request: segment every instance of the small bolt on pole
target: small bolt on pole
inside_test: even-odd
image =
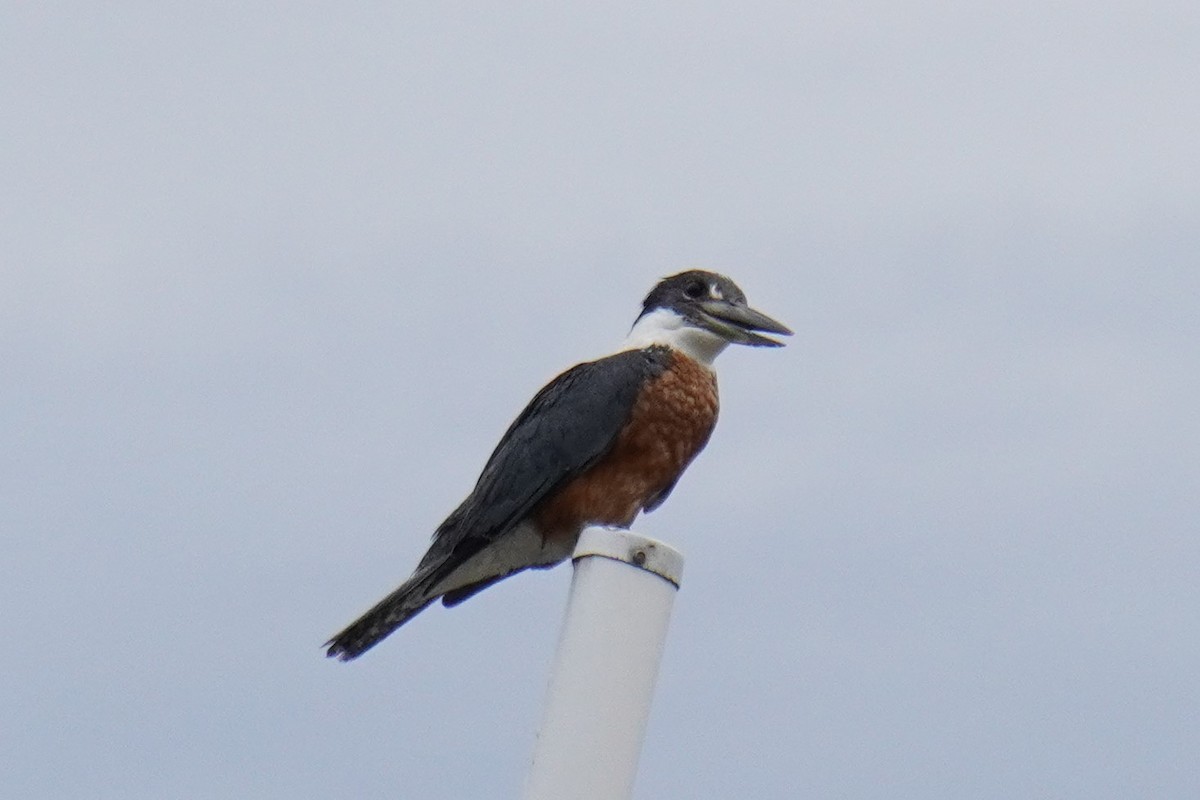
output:
[[[544,714],[523,796],[524,800],[621,800],[630,799],[673,603],[683,568],[683,555],[666,544],[622,530],[590,529],[583,531],[573,556],[574,572],[563,627],[550,678]]]

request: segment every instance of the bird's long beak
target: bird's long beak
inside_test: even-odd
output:
[[[756,346],[780,347],[785,343],[754,333],[758,331],[790,336],[794,333],[783,324],[741,303],[734,303],[727,300],[711,300],[697,304],[704,314],[704,321],[710,330],[732,343]]]

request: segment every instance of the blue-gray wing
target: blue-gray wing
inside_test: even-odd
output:
[[[430,548],[408,580],[328,642],[328,655],[346,660],[359,656],[441,596],[445,604],[454,605],[513,570],[500,573],[449,591],[437,588],[441,581],[483,549],[501,539],[534,510],[540,501],[600,460],[614,444],[630,415],[643,384],[666,371],[671,359],[669,351],[654,347],[643,350],[628,351],[573,367],[543,387],[509,428],[489,459],[473,491],[438,529]]]
[[[508,428],[484,468],[473,491],[436,531],[433,544],[421,563],[422,567],[441,561],[450,569],[509,531],[551,493],[592,466],[610,450],[627,421],[642,385],[666,371],[672,355],[664,348],[656,347],[627,351],[576,366],[559,375],[541,390]]]

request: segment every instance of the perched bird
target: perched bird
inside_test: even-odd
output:
[[[652,511],[664,501],[687,466],[707,443],[719,413],[713,360],[729,343],[775,347],[783,344],[756,332],[791,335],[789,328],[748,306],[743,292],[728,277],[694,269],[661,280],[645,298],[642,311],[618,353],[569,368],[542,389],[508,428],[486,464],[472,492],[435,531],[431,546],[407,581],[326,644],[328,656],[348,661],[362,654],[437,599],[450,608],[499,580],[526,569],[551,567],[571,556],[582,529],[593,524],[627,529],[640,511]]]

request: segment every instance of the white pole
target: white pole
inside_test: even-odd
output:
[[[574,572],[564,623],[547,693],[546,707],[524,793],[525,800],[620,800],[630,798],[671,610],[683,567],[683,555],[666,544],[625,531],[606,529],[585,529],[574,553]]]

